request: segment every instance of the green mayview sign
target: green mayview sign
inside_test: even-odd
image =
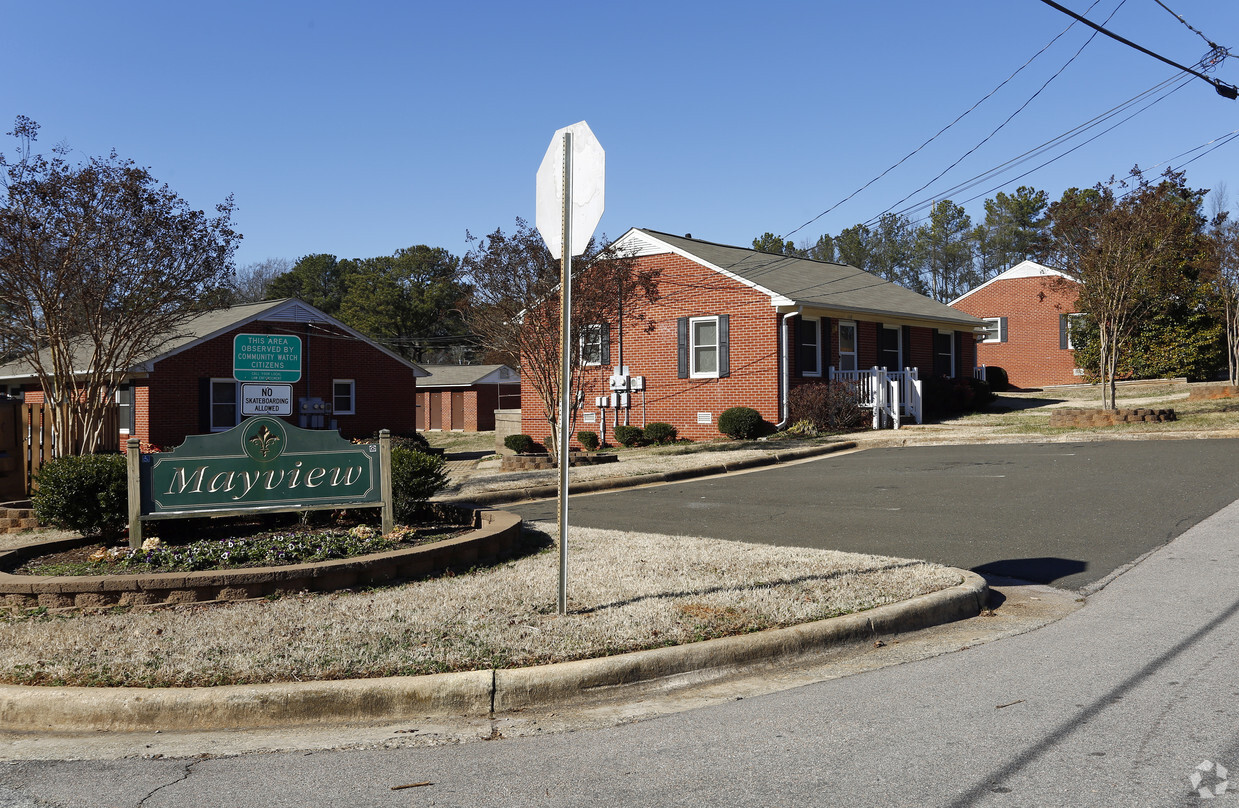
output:
[[[237,511],[249,508],[312,508],[382,503],[379,445],[353,444],[332,431],[304,430],[273,417],[254,417],[223,433],[188,436],[183,444],[170,452],[142,455],[140,473],[142,515],[194,511]]]

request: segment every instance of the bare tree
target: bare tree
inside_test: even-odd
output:
[[[1183,173],[1167,171],[1156,185],[1147,181],[1136,168],[1132,186],[1120,183],[1117,187],[1130,189],[1125,195],[1116,196],[1113,181],[1088,190],[1070,189],[1049,210],[1050,229],[1047,262],[1079,281],[1079,310],[1092,316],[1099,330],[1099,359],[1104,407],[1114,409],[1117,360],[1137,325],[1175,292],[1177,283],[1184,277],[1183,268],[1203,264],[1207,248],[1203,233],[1204,217],[1199,213],[1204,192],[1186,188]]]
[[[1228,378],[1231,386],[1239,386],[1239,221],[1226,221],[1224,215],[1215,217],[1219,222],[1213,231],[1214,261],[1210,277],[1214,290],[1220,299],[1225,326],[1228,364]]]
[[[550,429],[549,449],[553,457],[560,457],[556,446],[561,369],[559,306],[559,265],[549,252],[536,230],[518,217],[515,231],[507,236],[499,228],[483,239],[468,236],[477,246],[464,256],[464,265],[474,289],[466,317],[483,350],[519,357],[522,386],[528,385],[537,396]],[[584,256],[572,259],[574,272],[570,342],[573,352],[569,385],[570,427],[574,428],[581,402],[575,392],[581,390],[586,366],[579,353],[588,328],[618,325],[621,308],[628,319],[641,320],[640,303],[658,298],[658,271],[637,269],[635,260],[591,241]]]
[[[294,265],[291,260],[284,258],[269,258],[262,261],[248,264],[238,269],[233,285],[235,301],[239,303],[258,302],[268,299],[266,290],[273,279],[290,271]]]
[[[114,154],[71,165],[66,147],[57,147],[50,158],[32,152],[39,125],[20,115],[11,133],[20,146],[11,160],[0,153],[0,177],[5,191],[0,203],[0,311],[4,312],[3,326],[12,340],[30,348],[29,362],[51,411],[56,456],[94,450],[101,439],[104,413],[127,369],[165,344],[191,315],[201,310],[205,299],[220,299],[231,279],[233,251],[241,236],[231,229],[232,198],[217,206],[215,217],[193,209],[165,185],[159,185],[147,170]]]

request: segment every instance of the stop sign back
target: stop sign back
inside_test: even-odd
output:
[[[583,254],[604,211],[605,152],[585,121],[556,130],[537,173],[536,183],[537,197],[535,225],[555,259],[562,259],[562,218],[564,214],[564,132],[571,132],[572,179],[571,196],[571,235],[570,256]]]

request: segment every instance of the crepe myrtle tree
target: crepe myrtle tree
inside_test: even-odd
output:
[[[18,145],[13,155],[0,154],[0,340],[28,347],[27,362],[42,388],[53,425],[55,456],[92,452],[101,442],[105,414],[127,369],[168,342],[189,316],[227,299],[233,271],[233,254],[240,235],[232,229],[233,198],[216,206],[214,216],[195,209],[142,167],[113,153],[70,163],[68,147],[57,146],[48,157],[33,151],[40,125],[21,115],[10,133]]]
[[[1140,323],[1164,310],[1166,304],[1181,297],[1209,260],[1209,244],[1204,232],[1205,219],[1200,209],[1205,191],[1187,188],[1183,173],[1167,170],[1158,182],[1151,182],[1136,168],[1128,181],[1100,184],[1090,189],[1068,189],[1060,200],[1050,206],[1048,213],[1049,226],[1045,262],[1078,281],[1078,308],[1096,324],[1103,407],[1115,410],[1116,379],[1120,355],[1131,347],[1134,331]]]
[[[485,351],[512,356],[519,364],[523,386],[528,385],[537,396],[550,429],[549,450],[553,457],[560,457],[557,445],[561,375],[560,304],[560,268],[534,227],[518,217],[514,231],[506,235],[500,228],[484,238],[467,236],[474,246],[462,260],[472,291],[465,318]],[[578,394],[587,373],[598,373],[580,354],[587,334],[593,328],[619,326],[621,310],[625,321],[650,331],[654,324],[645,317],[644,304],[658,299],[658,270],[638,270],[634,257],[618,253],[604,240],[592,240],[583,255],[573,258],[572,316],[570,324],[571,370],[569,381],[569,435],[574,431],[581,404]]]

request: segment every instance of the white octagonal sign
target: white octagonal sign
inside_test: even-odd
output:
[[[604,211],[605,152],[585,121],[557,130],[538,169],[536,182],[537,196],[535,225],[555,259],[562,259],[562,222],[564,203],[564,134],[572,134],[571,160],[572,187],[571,192],[571,256],[583,253]]]

